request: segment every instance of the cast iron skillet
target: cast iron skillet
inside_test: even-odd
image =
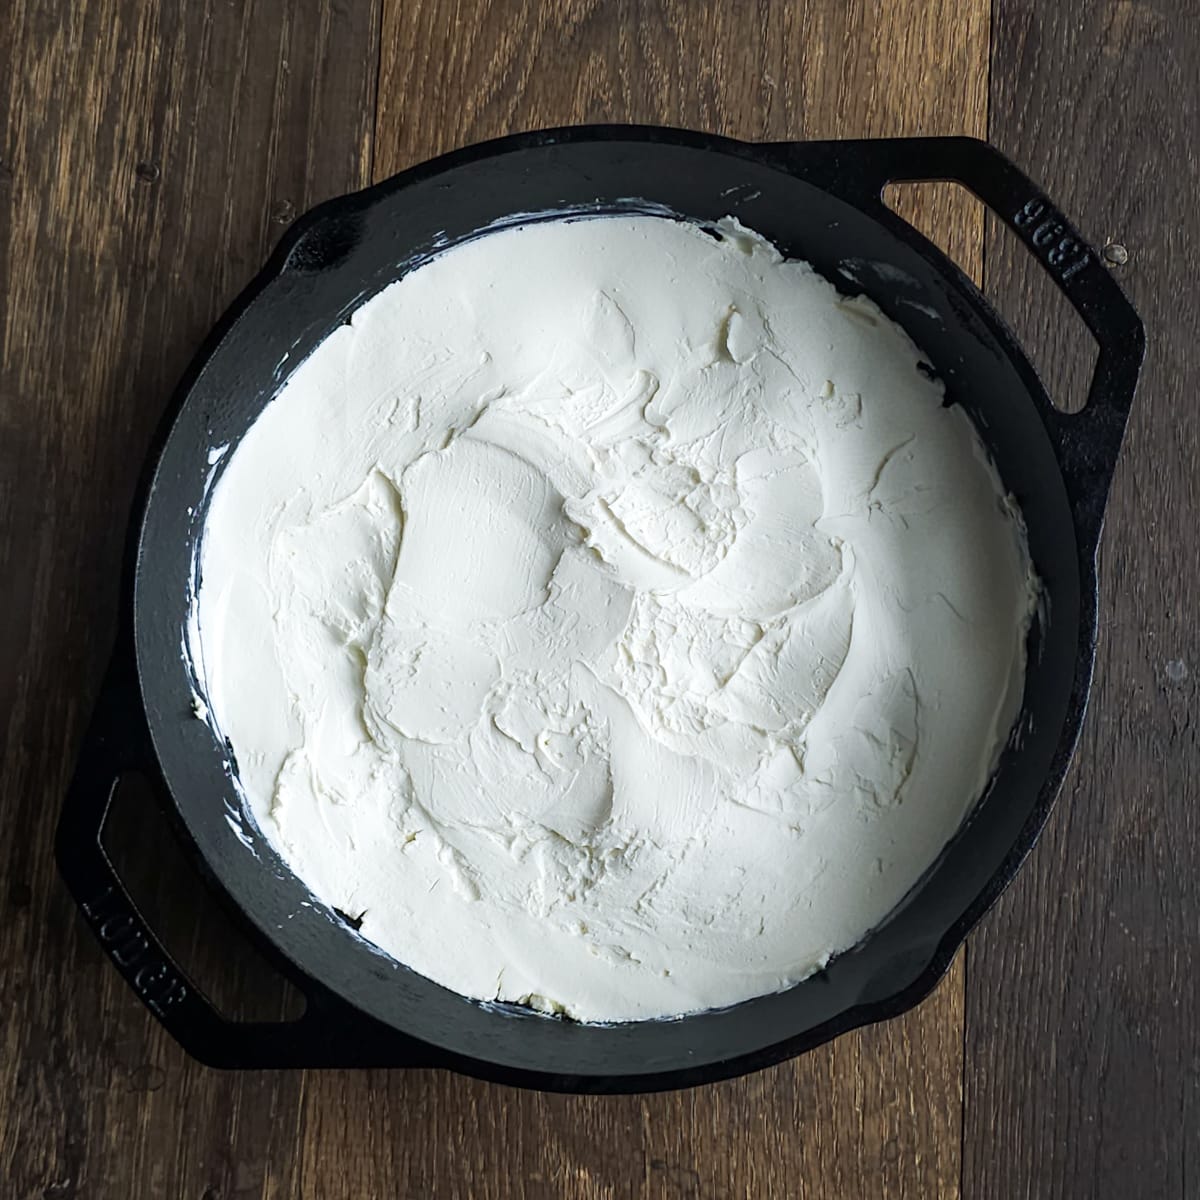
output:
[[[855,1027],[901,1014],[929,993],[967,933],[1014,875],[1046,819],[1077,739],[1093,667],[1097,594],[1095,561],[1103,511],[1145,348],[1141,322],[1092,249],[1039,190],[987,144],[961,138],[754,144],[659,127],[582,127],[519,135],[452,153],[357,194],[326,203],[296,221],[267,265],[217,327],[182,382],[151,460],[131,530],[118,643],[61,817],[56,847],[61,872],[115,965],[185,1050],[207,1063],[229,1067],[434,1066],[543,1089],[605,1092],[662,1089],[724,1078],[783,1060]],[[193,712],[194,677],[182,651],[194,579],[195,549],[212,483],[246,429],[298,363],[366,298],[439,250],[526,214],[670,212],[708,223],[731,213],[790,255],[808,260],[847,293],[866,292],[913,336],[955,401],[971,414],[1027,520],[1030,549],[1046,595],[1032,632],[1023,712],[983,801],[904,904],[858,947],[787,992],[680,1019],[607,1026],[580,1024],[462,998],[381,956],[308,893],[243,813],[229,774],[229,752]],[[308,998],[305,1014],[291,1023],[237,1024],[222,1018],[172,961],[129,897],[99,841],[115,782],[130,770],[150,776],[205,873]],[[887,181],[958,180],[986,202],[1022,239],[1074,305],[1100,345],[1086,409],[1069,416],[1055,409],[1015,340],[960,271],[880,201]],[[215,466],[212,449],[232,448]]]

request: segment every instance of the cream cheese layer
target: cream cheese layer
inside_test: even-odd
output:
[[[361,935],[421,974],[470,997],[520,1002],[585,1020],[638,1020],[726,1005],[800,981],[881,921],[929,866],[982,792],[1021,702],[1027,630],[1037,591],[1019,518],[968,419],[918,367],[921,352],[870,300],[845,298],[804,263],[785,261],[766,240],[728,220],[717,238],[690,224],[642,216],[540,222],[492,233],[442,253],[368,301],[297,369],[238,445],[213,491],[202,543],[198,645],[212,718],[234,749],[239,786],[259,826],[317,898],[361,920]]]

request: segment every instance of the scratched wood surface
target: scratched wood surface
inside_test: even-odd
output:
[[[586,0],[552,6],[496,0],[399,0],[385,4],[374,167],[378,179],[454,146],[521,129],[576,122],[625,121],[676,124],[752,139],[983,131],[986,106],[987,6],[979,3],[898,3],[883,18],[876,4],[763,4],[752,10],[722,2],[600,3]],[[530,1095],[441,1076],[338,1076],[338,1105],[317,1089],[305,1095],[306,1126],[323,1132],[307,1149],[306,1178],[318,1179],[333,1159],[355,1193],[368,1190],[386,1157],[385,1179],[420,1180],[477,1197],[536,1196],[957,1196],[960,1177],[962,962],[924,1007],[904,1020],[846,1038],[801,1060],[750,1078],[684,1093],[641,1098],[579,1099]],[[981,214],[950,188],[898,200],[974,271],[980,269],[983,228]]]
[[[1148,362],[1111,499],[1101,559],[1102,597],[1096,683],[1080,749],[1051,824],[1021,875],[971,943],[968,997],[964,1195],[975,1197],[1200,1197],[1200,746],[1194,717],[1200,644],[1195,617],[1200,566],[1200,436],[1194,408],[1200,373],[1200,309],[1196,302],[1200,231],[1194,188],[1200,175],[1200,8],[1195,3],[1071,0],[1048,4],[999,0],[993,24],[991,138],[1039,179],[1096,244],[1117,243],[1108,253],[1148,327]],[[1030,261],[991,228],[987,244],[987,291],[1038,353],[1054,393],[1063,394],[1086,369],[1078,325],[1064,325]]]
[[[172,386],[208,326],[256,270],[295,211],[366,182],[371,152],[380,12],[368,2],[227,3],[223,0],[129,3],[112,0],[5,0],[0,23],[0,578],[0,1194],[1,1200],[217,1200],[299,1196],[299,1075],[236,1078],[189,1063],[146,1019],[88,937],[56,880],[50,854],[54,817],[113,636],[118,559],[138,463]],[[228,942],[208,941],[190,956],[206,984],[227,974]],[[188,943],[196,900],[175,892],[174,925]]]
[[[1183,585],[1199,568],[1184,527],[1195,500],[1195,435],[1174,416],[1198,344],[1187,294],[1186,188],[1197,174],[1184,119],[1196,120],[1194,34],[1150,4],[996,4],[994,46],[990,0],[817,0],[736,4],[690,0],[237,0],[13,0],[0,27],[0,728],[0,1197],[175,1198],[470,1196],[927,1196],[1196,1194],[1198,1120],[1194,934],[1196,825],[1189,773],[1192,646]],[[1112,589],[1100,690],[1076,783],[1031,870],[930,999],[913,1014],[748,1079],[661,1097],[585,1099],[531,1095],[437,1073],[343,1072],[233,1076],[198,1068],[164,1037],[98,953],[57,883],[48,854],[54,817],[112,637],[120,543],[138,463],[174,381],[208,325],[252,274],[295,212],[458,144],[523,128],[594,119],[676,123],[751,138],[988,131],[990,62],[993,136],[1046,182],[1091,235],[1129,240],[1129,278],[1146,310],[1192,340],[1161,352],[1153,404],[1140,411],[1119,488],[1107,569],[1145,582]],[[145,809],[133,805],[112,838],[185,962],[227,1008],[270,1014],[286,1002],[171,858]],[[904,192],[895,202],[978,276],[984,267],[981,213],[952,188]],[[994,294],[1038,332],[1023,267],[996,240],[987,275]],[[1136,99],[1137,137],[1122,106]],[[1162,188],[1178,208],[1162,220]]]

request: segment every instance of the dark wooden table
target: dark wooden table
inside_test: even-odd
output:
[[[1200,766],[1196,724],[1200,352],[1200,157],[1200,10],[1182,0],[269,0],[4,0],[0,24],[0,596],[0,1200],[501,1197],[1200,1197]],[[1040,846],[934,994],[916,1012],[750,1078],[673,1095],[583,1099],[527,1094],[433,1072],[215,1073],[184,1058],[107,965],[57,882],[49,851],[56,813],[113,637],[122,536],[139,464],[172,387],[209,324],[253,274],[294,213],[451,147],[517,129],[572,122],[628,120],[680,124],[756,139],[925,133],[986,135],[1044,184],[1107,255],[1147,321],[1152,352],[1109,509],[1097,685],[1077,760]],[[125,788],[107,839],[198,981],[234,1015],[283,1012],[289,998],[200,895],[142,792]],[[952,251],[1015,326],[1064,404],[1082,394],[1095,347],[1018,247],[961,190],[927,186],[897,195],[902,211]]]

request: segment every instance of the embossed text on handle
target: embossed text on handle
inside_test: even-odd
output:
[[[120,967],[149,1008],[161,1016],[166,1009],[184,999],[188,991],[186,984],[150,943],[136,914],[122,895],[111,886],[107,886],[81,905],[81,909],[95,930],[99,939],[115,963]]]
[[[1093,260],[1089,247],[1071,232],[1065,221],[1046,200],[1034,197],[1026,201],[1013,217],[1013,224],[1054,275],[1064,282],[1083,271]]]

